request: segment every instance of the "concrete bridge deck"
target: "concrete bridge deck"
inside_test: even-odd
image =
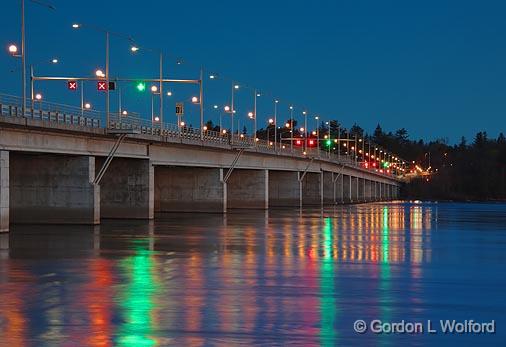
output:
[[[232,208],[253,208],[264,209],[276,206],[293,206],[364,202],[394,199],[399,195],[400,178],[363,168],[348,157],[338,156],[316,149],[308,153],[280,148],[275,149],[264,141],[253,142],[251,138],[236,136],[232,138],[212,132],[201,132],[197,129],[154,128],[138,123],[112,122],[106,130],[97,118],[89,119],[74,113],[46,110],[21,115],[18,106],[0,103],[0,230],[8,231],[10,223],[66,223],[99,224],[101,218],[153,218],[155,212],[174,211],[191,211],[224,212]],[[134,129],[139,133],[128,135],[119,147],[111,164],[98,185],[95,179],[119,135],[111,134],[111,129]]]

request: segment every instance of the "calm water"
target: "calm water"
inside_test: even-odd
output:
[[[281,345],[364,346],[439,345],[506,345],[506,204],[435,204],[389,203],[319,209],[234,212],[226,216],[207,214],[165,214],[153,222],[109,221],[98,227],[15,226],[9,235],[0,235],[0,346],[120,346]],[[411,334],[357,334],[352,328],[356,319],[390,322],[409,321],[439,324],[440,319],[496,321],[496,334],[479,335]]]

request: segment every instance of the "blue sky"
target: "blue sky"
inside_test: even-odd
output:
[[[198,78],[200,65],[207,73],[217,73],[222,79],[205,82],[206,119],[219,120],[211,105],[229,103],[231,79],[238,81],[242,88],[237,92],[237,118],[251,130],[246,115],[253,105],[251,86],[263,91],[259,101],[258,119],[260,128],[273,113],[273,97],[280,98],[279,119],[289,118],[288,105],[295,104],[295,116],[302,122],[301,111],[306,108],[311,115],[319,114],[323,119],[339,119],[347,128],[356,122],[371,133],[379,122],[386,131],[405,127],[413,138],[433,139],[445,136],[451,142],[458,142],[462,134],[471,140],[477,130],[485,130],[493,137],[505,130],[506,98],[506,23],[504,19],[506,3],[499,1],[275,1],[258,0],[253,2],[223,1],[78,1],[46,0],[55,6],[56,12],[27,1],[27,60],[36,65],[36,73],[47,75],[91,75],[95,68],[104,66],[104,40],[102,34],[89,30],[75,31],[70,27],[74,21],[96,25],[131,36],[143,46],[164,50],[167,77]],[[111,76],[138,78],[156,77],[158,72],[157,56],[149,51],[132,55],[124,38],[111,37]],[[13,42],[19,42],[19,0],[2,1],[0,41],[4,47]],[[19,62],[4,51],[0,56],[0,93],[19,94]],[[46,100],[79,105],[79,95],[68,91],[62,81],[37,84],[36,90],[42,92]],[[149,118],[150,94],[138,95],[131,83],[122,85],[124,104]],[[170,86],[174,96],[166,99],[166,121],[174,123],[173,103],[187,100],[198,91],[191,86]],[[89,83],[86,87],[86,99],[98,109],[103,108],[103,95],[97,94],[95,85]],[[190,104],[186,108],[188,122],[198,126],[197,109]],[[56,55],[62,63],[53,67],[45,62]],[[175,64],[182,58],[183,64]]]

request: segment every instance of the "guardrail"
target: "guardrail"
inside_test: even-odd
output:
[[[153,122],[142,118],[136,113],[123,114],[113,112],[109,114],[109,124],[108,129],[121,130],[136,130],[141,134],[155,136],[157,141],[166,142],[179,142],[191,144],[232,148],[246,148],[251,151],[277,155],[306,158],[313,157],[342,165],[352,166],[369,171],[374,170],[364,168],[361,162],[358,162],[349,155],[339,155],[316,148],[309,148],[306,153],[300,146],[291,148],[279,142],[274,145],[272,142],[261,139],[255,139],[245,134],[236,134],[222,133],[210,130],[204,130],[201,135],[200,129],[196,128],[167,123]],[[31,107],[31,100],[27,100],[27,107],[24,116],[22,110],[22,98],[15,96],[0,93],[0,117],[24,117],[48,122],[43,125],[49,127],[51,123],[75,125],[86,128],[106,128],[105,113],[99,111],[82,109],[78,107],[42,101],[34,101],[34,108]],[[392,178],[392,174],[382,173],[375,169],[377,174]]]

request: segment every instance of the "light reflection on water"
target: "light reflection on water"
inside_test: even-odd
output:
[[[263,345],[391,345],[439,343],[496,343],[505,335],[483,336],[428,336],[356,334],[352,329],[355,319],[394,321],[419,321],[446,319],[504,320],[506,309],[501,296],[505,283],[503,268],[505,259],[505,205],[392,203],[337,207],[325,209],[251,211],[233,212],[225,216],[210,214],[165,214],[153,221],[107,221],[98,227],[74,226],[17,226],[7,235],[0,235],[0,346],[72,346]]]

